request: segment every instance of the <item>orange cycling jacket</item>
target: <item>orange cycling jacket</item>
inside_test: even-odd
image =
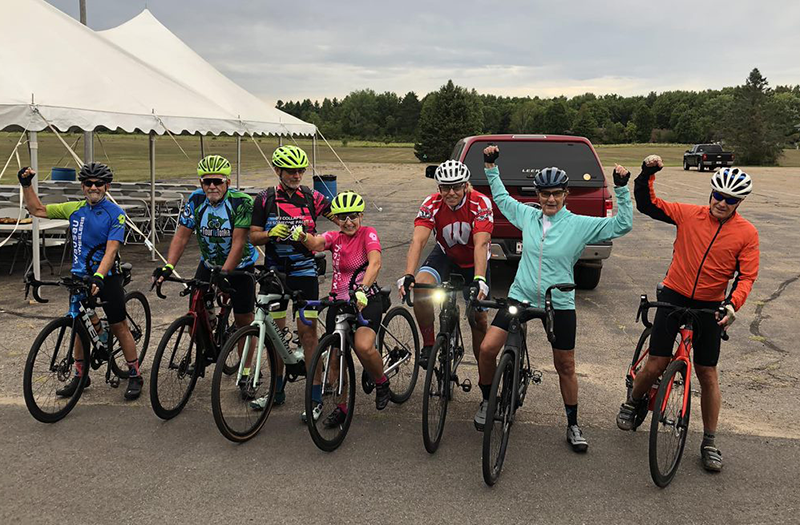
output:
[[[637,210],[655,219],[678,226],[674,245],[673,258],[663,283],[669,288],[689,298],[704,301],[730,301],[737,312],[743,306],[757,276],[759,267],[759,245],[758,232],[752,224],[736,212],[723,223],[712,216],[708,206],[702,206],[667,202],[655,196],[654,186],[656,169],[643,166],[643,170],[633,183]],[[730,279],[734,279],[729,295],[724,296]]]

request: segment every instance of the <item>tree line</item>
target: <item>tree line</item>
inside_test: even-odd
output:
[[[735,150],[742,164],[775,164],[785,147],[800,142],[800,86],[778,86],[772,89],[758,69],[753,69],[744,84],[717,90],[652,92],[645,96],[596,95],[589,93],[569,98],[509,97],[484,94],[456,85],[451,81],[421,99],[413,91],[401,96],[391,92],[379,93],[369,89],[354,91],[341,100],[334,99],[277,102],[277,108],[316,125],[327,138],[389,142],[414,142],[417,157],[425,161],[438,161],[447,158],[455,142],[464,136],[495,133],[534,133],[579,135],[601,144],[637,143],[695,143],[720,142]]]

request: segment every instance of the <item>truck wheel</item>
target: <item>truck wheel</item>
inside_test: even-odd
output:
[[[579,289],[590,290],[595,289],[599,283],[601,275],[602,267],[576,265],[574,268],[574,273],[575,283]]]
[[[697,168],[699,172],[703,172],[704,171],[704,167],[702,161],[703,160],[698,160],[698,163]]]
[[[689,170],[689,166],[687,161],[685,158],[683,161],[683,169],[684,171],[688,171]]]

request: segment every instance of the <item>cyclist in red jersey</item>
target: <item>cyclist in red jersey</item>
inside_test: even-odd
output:
[[[452,272],[460,274],[469,285],[464,291],[465,300],[469,297],[470,288],[477,288],[479,300],[489,295],[488,251],[493,225],[493,214],[491,201],[488,197],[473,189],[469,183],[470,173],[466,165],[456,160],[448,160],[438,166],[434,176],[440,191],[428,196],[423,202],[414,223],[415,228],[407,256],[406,273],[397,283],[402,298],[415,283],[439,284],[447,280]],[[419,300],[415,300],[414,311],[423,339],[423,346],[419,361],[421,368],[426,369],[429,355],[435,340],[433,306],[428,298],[430,290],[416,292]],[[473,351],[477,360],[482,341],[487,329],[487,312],[468,309],[468,320],[471,328]],[[433,230],[437,244],[414,276],[422,251]]]
[[[712,316],[702,317],[696,321],[694,341],[694,361],[696,374],[701,384],[701,406],[704,430],[701,452],[704,469],[711,471],[721,471],[722,455],[714,442],[721,402],[717,369],[721,331],[732,324],[751,290],[759,270],[759,242],[757,229],[737,212],[742,200],[751,193],[753,185],[749,175],[737,168],[722,168],[712,176],[709,206],[702,206],[667,202],[655,196],[654,175],[664,166],[661,158],[652,154],[643,161],[642,171],[635,181],[634,193],[638,210],[655,219],[675,225],[677,229],[672,261],[658,294],[658,300],[691,308],[716,308],[722,304],[727,313],[721,320]],[[663,309],[657,309],[650,340],[650,355],[642,371],[636,376],[630,398],[621,407],[616,421],[621,430],[630,430],[637,415],[647,410],[646,392],[669,364],[678,328],[678,320]],[[726,295],[726,290],[731,279],[733,283]]]

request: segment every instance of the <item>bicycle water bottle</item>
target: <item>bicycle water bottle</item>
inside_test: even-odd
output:
[[[101,344],[106,348],[108,344],[109,334],[109,324],[106,320],[102,319],[100,321],[100,326],[102,331],[98,332],[98,338]]]

